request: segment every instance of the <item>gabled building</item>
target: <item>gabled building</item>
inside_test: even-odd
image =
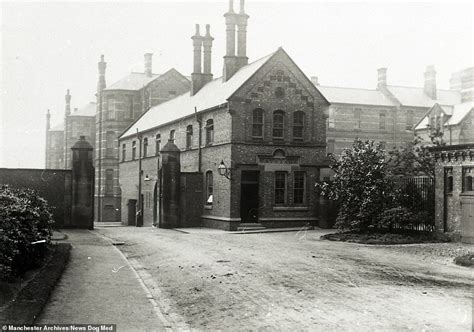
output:
[[[461,92],[456,90],[442,90],[436,88],[436,73],[433,66],[428,66],[425,72],[424,87],[406,87],[387,84],[387,68],[378,68],[378,83],[376,89],[366,89],[331,87],[318,85],[316,77],[313,81],[331,104],[329,111],[327,127],[328,153],[341,153],[344,148],[350,147],[355,138],[378,140],[385,144],[387,148],[402,147],[413,141],[414,127],[435,103],[448,107],[452,107],[461,102]]]
[[[171,69],[162,74],[153,74],[152,69],[152,54],[147,52],[144,56],[144,72],[133,72],[106,88],[105,76],[106,66],[103,55],[98,65],[99,69],[99,80],[97,90],[97,106],[95,118],[95,131],[96,135],[95,162],[96,175],[95,182],[95,221],[120,221],[120,200],[121,194],[118,182],[118,163],[119,159],[118,136],[124,130],[143,113],[152,107],[183,93],[190,90],[190,81],[176,70]]]
[[[227,36],[222,77],[214,79],[211,70],[211,55],[212,39],[208,25],[205,35],[201,36],[198,25],[193,39],[194,52],[191,91],[154,107],[147,111],[119,137],[121,153],[119,167],[120,185],[122,193],[122,222],[133,225],[136,212],[143,211],[145,225],[156,223],[163,227],[205,226],[230,230],[257,225],[263,227],[293,226],[317,223],[317,198],[313,188],[320,175],[320,168],[327,165],[325,156],[326,136],[325,122],[329,103],[282,48],[250,64],[246,55],[246,31],[248,15],[244,11],[244,1],[240,2],[240,12],[234,12],[231,1],[228,11],[225,15]],[[177,155],[179,160],[177,177],[160,176],[160,170],[169,171],[169,153]],[[170,206],[175,209],[173,221],[160,220],[160,211],[169,211]],[[140,188],[143,194],[141,207],[139,193]],[[171,203],[164,198],[173,196]],[[141,166],[143,177],[139,177]]]
[[[426,141],[430,141],[429,137],[431,132],[435,130],[439,130],[443,132],[443,142],[449,145],[465,144],[470,143],[474,143],[474,68],[468,68],[464,70],[454,73],[450,81],[452,89],[461,95],[461,101],[453,105],[449,105],[438,103],[434,104],[425,114],[421,120],[417,124],[415,128],[415,133]]]

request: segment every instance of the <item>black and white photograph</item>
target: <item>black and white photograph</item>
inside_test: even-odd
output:
[[[392,331],[474,331],[474,5],[473,1],[229,0],[42,0],[0,0],[0,330],[5,331]]]

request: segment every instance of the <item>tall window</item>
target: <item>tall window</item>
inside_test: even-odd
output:
[[[107,96],[106,101],[106,119],[109,120],[114,120],[115,118],[115,108],[114,97],[113,95],[111,96]]]
[[[293,203],[296,204],[304,204],[305,188],[305,172],[295,172],[294,175],[293,196]]]
[[[155,139],[155,155],[159,155],[161,147],[161,136],[158,132],[158,134],[156,134]]]
[[[275,183],[274,187],[275,191],[275,204],[285,204],[286,202],[287,172],[278,171],[276,172],[275,173]]]
[[[335,110],[332,106],[331,108],[329,108],[328,124],[328,128],[335,128]]]
[[[193,127],[192,125],[188,125],[186,129],[186,149],[191,149],[192,145],[193,131]]]
[[[213,143],[214,139],[214,126],[213,121],[214,120],[210,119],[206,121],[206,145],[209,145]]]
[[[262,138],[263,136],[263,131],[264,113],[263,109],[255,109],[254,111],[253,109],[252,120],[252,137],[257,138]]]
[[[206,205],[212,205],[213,201],[213,176],[212,171],[207,171],[206,174]]]
[[[462,170],[462,191],[465,192],[473,192],[474,190],[473,182],[474,172],[474,167],[463,167]]]
[[[284,121],[285,115],[283,111],[278,110],[273,113],[273,138],[279,139],[283,139],[284,135]]]
[[[134,115],[133,110],[134,106],[133,95],[129,95],[128,98],[128,118],[130,118],[132,119]]]
[[[386,128],[386,112],[383,110],[381,110],[379,114],[379,129],[381,130],[385,130]]]
[[[126,159],[126,144],[123,144],[122,147],[122,161],[125,161]]]
[[[305,113],[301,111],[298,111],[293,114],[293,138],[298,140],[302,140],[303,138],[304,129],[305,121]]]
[[[113,131],[107,131],[106,134],[106,156],[109,157],[113,157],[114,155],[114,150],[115,132]]]
[[[133,141],[132,144],[132,160],[135,160],[136,158],[136,141]]]
[[[171,130],[169,136],[169,140],[174,143],[175,141],[175,130]]]
[[[106,169],[105,180],[105,194],[113,194],[113,169]]]
[[[143,158],[146,158],[148,153],[148,138],[145,137],[143,140]]]
[[[354,128],[357,129],[361,129],[361,109],[359,108],[355,108],[354,111]]]
[[[406,117],[406,130],[412,130],[414,125],[414,114],[413,110],[407,110]]]

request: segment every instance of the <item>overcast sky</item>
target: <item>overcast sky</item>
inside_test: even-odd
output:
[[[103,53],[107,63],[106,81],[109,85],[132,71],[143,71],[143,54],[149,51],[153,53],[153,72],[162,73],[173,67],[185,75],[190,75],[192,68],[192,43],[190,38],[194,31],[194,23],[211,24],[211,34],[215,37],[212,56],[214,78],[222,75],[222,60],[225,50],[225,27],[223,15],[227,8],[227,0],[204,2],[169,2],[158,1],[138,3],[126,2],[1,2],[1,57],[0,167],[44,168],[46,110],[51,109],[52,126],[64,120],[64,94],[69,87],[72,97],[72,107],[81,107],[93,100],[97,82],[97,62]],[[448,81],[451,73],[473,65],[473,6],[471,2],[450,3],[446,2],[405,2],[388,3],[372,2],[364,3],[334,2],[258,1],[246,0],[246,10],[249,16],[247,53],[251,61],[270,53],[282,46],[308,76],[318,76],[322,85],[372,88],[376,87],[376,67],[388,67],[388,84],[422,86],[424,68],[430,64],[436,65],[438,88],[449,88]]]

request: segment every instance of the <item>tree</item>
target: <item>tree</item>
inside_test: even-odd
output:
[[[443,132],[439,129],[430,130],[428,127],[431,144],[427,143],[419,136],[415,135],[413,142],[408,146],[402,149],[395,149],[389,152],[390,158],[390,167],[393,174],[400,176],[413,176],[422,175],[427,176],[433,179],[435,178],[435,162],[431,152],[429,151],[429,147],[445,145],[443,138]]]
[[[351,149],[345,149],[339,158],[332,157],[332,163],[331,167],[335,173],[334,177],[332,181],[316,185],[320,189],[323,197],[337,201],[340,207],[335,226],[340,229],[360,230],[364,231],[376,224],[378,215],[386,206],[390,197],[390,191],[391,187],[389,161],[385,152],[381,144],[373,141],[362,141],[356,138]]]

